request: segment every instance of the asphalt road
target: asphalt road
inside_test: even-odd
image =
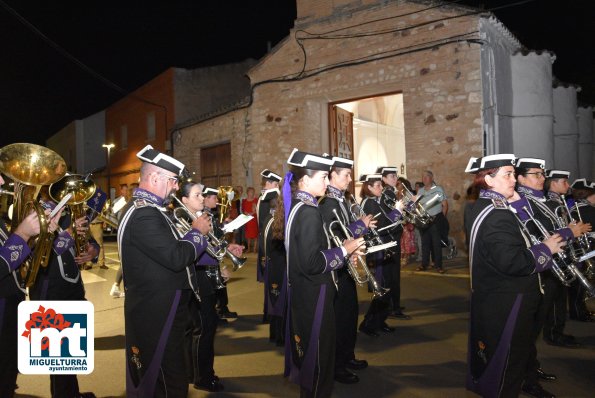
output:
[[[412,271],[418,266],[414,262],[404,269],[402,277],[402,304],[414,319],[407,321],[389,319],[389,324],[396,327],[396,332],[375,338],[359,334],[355,356],[369,361],[370,367],[359,372],[360,382],[354,385],[335,384],[334,397],[474,397],[463,388],[465,379],[468,312],[468,279],[465,258],[445,261],[447,273],[443,275],[430,271],[421,273]],[[255,254],[249,254],[249,263],[235,274],[228,287],[231,310],[239,312],[240,317],[219,328],[216,340],[215,370],[225,387],[225,391],[216,395],[223,397],[276,397],[299,396],[299,388],[283,379],[283,350],[268,342],[268,325],[261,324],[263,289],[255,280]],[[119,265],[115,243],[107,242],[108,270],[94,269],[82,272],[88,298],[95,306],[95,370],[91,375],[79,376],[80,391],[92,391],[99,397],[125,397],[123,299],[112,299],[108,294]],[[544,369],[558,376],[558,381],[542,383],[544,387],[559,397],[595,397],[595,324],[568,321],[566,332],[572,334],[584,345],[580,350],[548,346],[540,340],[538,344],[539,358]],[[19,375],[17,397],[50,397],[49,376]],[[360,318],[364,314],[370,300],[370,294],[360,287]],[[189,387],[189,397],[202,397],[214,395]]]

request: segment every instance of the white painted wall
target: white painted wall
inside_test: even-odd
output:
[[[98,168],[106,166],[106,149],[101,146],[105,143],[105,111],[100,111],[86,118],[76,121],[76,149],[77,153],[76,164],[76,169],[78,173],[86,173]]]
[[[594,175],[592,170],[595,168],[594,153],[593,139],[595,134],[593,116],[593,108],[581,106],[578,109],[578,162],[579,175],[575,176],[571,176],[571,178],[587,178],[588,180],[592,180]]]
[[[579,175],[578,158],[578,143],[577,92],[577,88],[573,86],[566,87],[558,86],[553,89],[554,119],[553,129],[554,135],[554,168],[570,171],[572,177]],[[551,168],[547,163],[546,167]]]
[[[521,52],[511,56],[511,72],[513,95],[513,103],[511,119],[513,135],[513,153],[520,157],[532,157],[545,159],[547,168],[554,164],[553,110],[552,67],[555,57],[547,52],[538,53],[530,52],[525,55]]]

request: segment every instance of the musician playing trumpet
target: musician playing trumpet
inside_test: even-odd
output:
[[[213,281],[207,274],[207,267],[212,266],[219,267],[219,260],[214,257],[206,250],[195,262],[195,267],[198,284],[200,303],[197,298],[192,298],[190,302],[190,318],[194,327],[190,334],[187,329],[186,336],[190,335],[191,339],[186,349],[186,354],[191,354],[187,363],[188,368],[194,370],[189,374],[195,388],[215,392],[223,390],[224,386],[214,372],[214,342],[218,320],[216,309],[216,287]],[[180,199],[188,211],[197,215],[204,210],[204,200],[203,185],[195,182],[186,182],[180,190]],[[241,256],[241,245],[231,244],[227,247],[238,256]],[[216,190],[210,189],[208,197],[216,197]],[[206,213],[200,217],[207,217]]]
[[[286,334],[290,337],[286,341],[286,366],[284,374],[301,387],[301,397],[331,397],[334,381],[335,342],[336,328],[333,303],[336,292],[336,271],[344,266],[346,257],[363,254],[360,247],[363,243],[363,238],[346,239],[341,247],[332,247],[324,221],[316,198],[325,195],[328,183],[328,177],[333,161],[322,156],[300,151],[295,148],[287,160],[290,170],[285,177],[282,195],[273,224],[275,230],[285,230],[285,245],[287,252],[287,258],[289,306],[287,314],[289,329]]]
[[[523,381],[528,379],[528,368],[535,360],[535,339],[542,295],[539,275],[553,266],[553,254],[561,252],[564,242],[560,234],[553,234],[542,242],[534,241],[527,232],[511,207],[521,198],[515,191],[515,156],[511,154],[499,154],[470,159],[466,172],[475,174],[474,185],[480,190],[480,194],[471,211],[465,227],[470,238],[471,311],[470,318],[467,388],[485,397],[515,397],[520,394]],[[522,388],[533,396],[548,397],[553,396],[538,384],[532,389]]]
[[[359,382],[359,376],[348,369],[357,370],[366,368],[369,364],[364,360],[356,359],[354,351],[357,334],[358,302],[356,284],[346,268],[337,269],[337,292],[334,302],[336,328],[335,381],[347,384]],[[320,200],[319,207],[326,225],[331,225],[336,218],[335,213],[340,217],[339,221],[349,229],[352,237],[359,238],[367,233],[369,227],[374,227],[376,223],[372,215],[365,215],[354,222],[350,222],[350,205],[346,200],[344,194],[352,181],[353,160],[337,157],[326,156],[334,161],[329,176],[329,183],[325,196]],[[343,232],[337,227],[331,232],[339,236],[343,236]],[[344,236],[345,239],[350,237]]]

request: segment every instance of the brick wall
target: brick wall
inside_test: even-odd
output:
[[[296,20],[296,29],[307,28],[308,32],[317,33],[343,28],[339,33],[351,34],[400,28],[405,30],[366,37],[336,39],[316,39],[303,41],[306,56],[305,72],[311,76],[290,81],[259,84],[255,89],[253,103],[248,110],[238,111],[183,129],[180,141],[175,144],[176,157],[192,158],[200,147],[225,139],[232,140],[233,184],[244,184],[245,164],[253,180],[247,183],[258,186],[258,172],[265,167],[283,173],[287,156],[293,147],[319,153],[328,150],[328,103],[398,92],[403,92],[408,178],[413,181],[420,180],[422,171],[431,168],[438,183],[444,186],[450,199],[449,219],[453,233],[462,247],[462,211],[465,189],[471,180],[462,172],[470,156],[480,156],[482,147],[480,48],[478,44],[453,43],[436,46],[440,41],[467,34],[477,38],[478,16],[466,17],[434,22],[409,29],[411,25],[424,23],[461,13],[452,8],[437,9],[351,28],[347,27],[395,15],[407,14],[428,7],[423,4],[400,2],[364,2],[361,12],[334,7],[332,16],[327,16],[331,1],[298,2],[299,15],[312,15],[301,26]],[[253,84],[283,77],[296,77],[304,66],[304,56],[292,33],[286,39],[248,73]],[[365,63],[337,68],[316,74],[315,69],[376,55],[408,51],[416,46],[436,47]],[[325,10],[318,19],[301,6],[316,5],[317,10]],[[242,154],[247,152],[250,162],[242,164]],[[241,116],[247,113],[247,125]]]

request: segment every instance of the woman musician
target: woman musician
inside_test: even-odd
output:
[[[367,174],[360,177],[362,184],[360,195],[362,199],[361,207],[365,214],[371,215],[377,218],[378,222],[377,226],[380,237],[384,243],[388,243],[393,239],[389,231],[391,225],[401,218],[401,214],[398,209],[394,209],[388,212],[382,208],[380,203],[383,190],[382,181],[382,175],[378,174]],[[386,322],[390,309],[389,297],[384,296],[373,300],[359,328],[361,332],[373,337],[379,336],[378,331],[382,330],[383,332],[390,333],[394,332],[394,328],[389,326]],[[390,249],[379,251],[367,256],[367,260],[369,264],[374,264],[375,268],[375,275],[376,279],[381,286],[387,289],[392,288],[393,275],[393,271],[392,267],[399,266],[394,264],[393,260],[394,254]],[[402,202],[395,202],[399,205]]]
[[[466,224],[467,233],[470,239],[471,306],[469,340],[467,388],[485,397],[510,397],[519,395],[522,384],[526,377],[532,353],[536,351],[534,330],[538,321],[540,303],[542,299],[539,274],[552,267],[553,253],[561,252],[563,244],[561,235],[555,234],[540,243],[534,240],[510,206],[510,202],[518,201],[520,197],[515,191],[515,158],[513,154],[501,154],[470,159],[466,172],[475,174],[474,184],[480,191],[479,197],[473,206]],[[539,396],[551,396],[540,387]]]
[[[328,175],[333,161],[322,156],[294,150],[287,161],[290,169],[285,178],[282,196],[276,215],[273,229],[285,229],[285,245],[287,253],[288,284],[289,294],[287,319],[288,325],[286,342],[285,375],[300,386],[302,397],[326,397],[331,396],[334,381],[335,335],[336,330],[333,303],[336,292],[336,278],[335,271],[345,265],[345,257],[354,254],[362,254],[359,248],[363,243],[363,238],[347,239],[342,246],[332,248],[316,198],[324,195],[328,184]]]
[[[207,274],[207,267],[219,266],[219,261],[206,250],[198,259],[195,264],[196,274],[198,285],[200,303],[193,297],[190,303],[190,316],[193,328],[187,329],[186,338],[191,337],[192,341],[187,343],[187,353],[191,350],[191,360],[187,360],[189,368],[194,369],[192,376],[194,388],[214,392],[220,391],[225,388],[214,372],[214,342],[218,320],[216,309],[216,289],[212,280]],[[196,214],[204,210],[204,194],[215,195],[210,191],[217,191],[208,187],[209,191],[203,193],[203,184],[187,182],[182,187],[179,193],[180,199],[188,211]],[[241,256],[241,247],[236,244],[229,244],[229,249]]]

